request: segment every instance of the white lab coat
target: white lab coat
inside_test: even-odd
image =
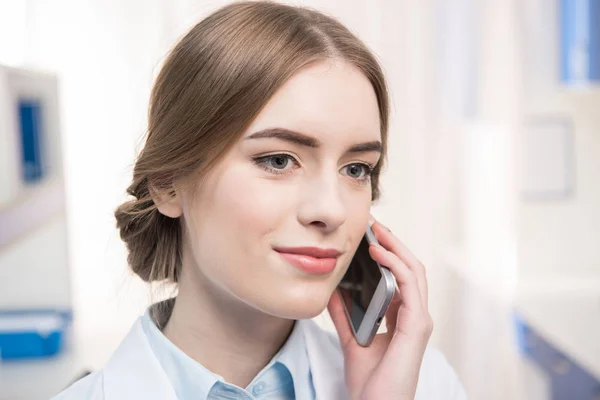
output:
[[[63,392],[56,396],[52,400],[73,400],[77,399],[106,400],[130,400],[134,399],[155,400],[178,400],[167,376],[156,359],[143,330],[140,319],[138,320],[113,355],[105,367],[80,380]],[[299,320],[300,328],[304,333],[315,392],[317,400],[340,400],[349,398],[344,383],[344,361],[337,334],[322,330],[313,320]],[[467,397],[456,375],[442,354],[434,348],[428,348],[424,354],[415,400],[463,400]]]

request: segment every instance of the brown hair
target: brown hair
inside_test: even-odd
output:
[[[315,61],[329,59],[342,59],[360,69],[372,84],[378,101],[384,157],[386,152],[389,106],[386,84],[379,64],[366,46],[337,20],[314,10],[264,1],[245,1],[231,4],[219,9],[193,27],[172,49],[157,78],[151,94],[146,142],[135,163],[132,183],[126,191],[135,198],[118,207],[115,214],[120,235],[129,250],[128,262],[133,271],[145,281],[178,281],[181,270],[182,233],[179,219],[166,217],[158,211],[151,194],[172,195],[174,188],[200,179],[229,150],[276,91],[300,69]],[[379,176],[384,158],[383,156],[372,176],[372,200],[379,197]]]

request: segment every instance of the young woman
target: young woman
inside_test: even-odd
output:
[[[138,320],[104,369],[82,379],[57,397],[61,399],[415,399],[465,399],[465,394],[453,370],[438,351],[426,347],[433,327],[427,304],[427,284],[424,267],[395,236],[376,221],[372,227],[381,246],[371,245],[370,256],[393,272],[399,288],[386,316],[388,333],[378,335],[369,347],[360,347],[355,340],[336,290],[369,223],[371,204],[379,195],[379,177],[386,153],[388,129],[388,91],[379,64],[365,45],[336,20],[312,10],[267,2],[240,2],[223,7],[196,25],[173,49],[156,81],[151,98],[147,141],[135,164],[133,182],[127,192],[134,197],[116,210],[117,225],[129,251],[128,261],[133,271],[145,281],[172,281],[178,285],[177,297],[154,305]],[[311,319],[328,307],[338,335],[321,330]]]

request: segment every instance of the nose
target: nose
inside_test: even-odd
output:
[[[335,231],[340,226],[346,221],[348,209],[343,197],[342,188],[338,181],[336,176],[331,176],[323,176],[318,179],[312,179],[304,185],[303,192],[300,198],[300,203],[298,213],[298,219],[300,223],[306,226],[312,226],[317,228],[324,233]]]

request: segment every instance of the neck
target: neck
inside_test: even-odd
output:
[[[242,388],[246,388],[252,380],[269,362],[286,341],[294,325],[294,320],[279,318],[260,312],[221,290],[209,284],[206,279],[202,279],[199,272],[186,273],[185,268],[180,278],[179,292],[171,315],[163,331],[166,337],[190,357],[214,373],[220,375],[228,382]]]

